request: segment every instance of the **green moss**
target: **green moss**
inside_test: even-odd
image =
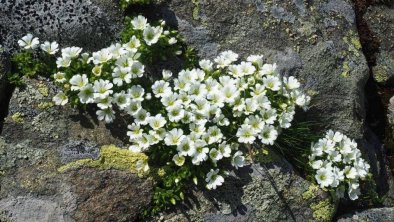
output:
[[[358,37],[352,37],[350,41],[354,47],[358,50],[359,50],[363,47],[362,46]]]
[[[38,108],[43,110],[46,109],[50,108],[54,106],[54,103],[52,102],[42,102],[38,104]]]
[[[9,218],[1,214],[0,215],[0,221],[3,222],[11,222],[13,221]]]
[[[316,197],[317,193],[317,192],[319,189],[319,187],[317,185],[313,184],[311,184],[308,189],[308,190],[303,193],[302,196],[304,200],[308,200],[313,198]]]
[[[136,163],[140,160],[147,161],[148,157],[144,154],[140,153],[134,153],[126,149],[119,148],[113,145],[108,145],[102,147],[100,151],[100,157],[98,160],[88,159],[84,159],[75,161],[67,164],[59,168],[58,171],[62,173],[68,170],[68,169],[72,169],[77,168],[83,166],[87,166],[102,169],[116,169],[120,170],[129,171],[133,173],[138,173],[136,169]]]
[[[192,11],[192,16],[194,20],[199,20],[200,18],[199,14],[200,12],[200,5],[199,0],[192,0],[193,5],[194,3],[193,13]]]
[[[376,82],[380,83],[384,83],[389,79],[389,75],[387,67],[385,66],[378,65],[378,66],[373,67],[373,76]]]
[[[18,112],[14,113],[11,117],[12,121],[16,123],[24,123],[24,114],[20,112]]]
[[[310,206],[313,211],[313,218],[317,221],[322,222],[326,222],[331,221],[332,218],[335,212],[335,208],[334,204],[332,204],[330,200],[326,199],[317,203],[312,203]]]
[[[38,85],[38,90],[40,93],[41,94],[46,97],[49,96],[49,90],[46,85],[45,85],[41,83],[39,84]]]
[[[343,78],[344,77],[348,77],[350,73],[350,69],[349,64],[346,60],[346,62],[344,62],[342,66],[342,70],[343,70],[341,74]]]

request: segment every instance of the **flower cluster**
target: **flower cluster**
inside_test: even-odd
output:
[[[131,142],[130,149],[135,152],[158,153],[163,156],[169,156],[169,163],[176,167],[203,168],[208,170],[192,172],[204,172],[207,189],[215,189],[223,183],[226,172],[223,166],[232,165],[235,169],[244,166],[245,158],[242,149],[248,144],[273,145],[282,129],[290,127],[297,106],[306,109],[311,99],[300,90],[300,82],[294,77],[284,77],[280,75],[275,64],[265,64],[262,55],[251,55],[244,61],[239,61],[239,55],[231,51],[224,51],[212,60],[201,60],[198,68],[181,70],[175,77],[171,71],[162,70],[162,79],[152,82],[145,74],[145,68],[148,49],[157,45],[166,45],[171,46],[177,44],[178,40],[172,33],[164,30],[164,22],[157,26],[152,26],[142,15],[130,20],[134,34],[125,44],[117,43],[93,53],[82,53],[82,48],[70,47],[59,50],[57,42],[45,42],[40,48],[51,56],[59,51],[62,55],[55,60],[58,70],[53,76],[55,80],[64,89],[52,99],[58,105],[64,105],[70,102],[75,105],[96,104],[98,119],[110,123],[115,119],[115,111],[130,115],[133,121],[128,127],[128,136]],[[26,49],[36,49],[39,43],[37,38],[27,34],[19,43]]]
[[[357,143],[351,139],[339,132],[335,132],[330,129],[326,134],[325,138],[320,139],[319,141],[311,146],[311,154],[309,157],[310,165],[316,172],[315,179],[321,188],[332,188],[336,189],[338,197],[344,197],[345,187],[348,187],[348,195],[351,200],[357,199],[360,193],[359,184],[359,180],[365,179],[368,174],[370,166],[361,156],[361,152],[357,147]]]

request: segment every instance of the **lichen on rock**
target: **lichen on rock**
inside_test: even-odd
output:
[[[111,169],[124,170],[133,173],[140,173],[136,168],[136,163],[141,160],[142,161],[147,161],[147,156],[142,153],[134,153],[128,150],[117,147],[113,145],[102,146],[100,152],[100,156],[98,160],[90,159],[83,159],[72,162],[60,167],[58,171],[63,173],[65,171],[83,166],[91,167],[101,169]]]

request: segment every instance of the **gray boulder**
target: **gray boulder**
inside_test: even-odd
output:
[[[388,86],[394,86],[394,49],[393,45],[394,37],[394,3],[391,3],[391,5],[384,5],[370,6],[364,16],[364,18],[372,32],[379,43],[379,51],[376,56],[376,64],[372,67],[373,74],[375,81],[381,84]]]
[[[119,127],[125,129],[125,122],[119,117],[117,122],[109,127],[91,117],[95,114],[66,107],[55,107],[51,100],[57,90],[48,80],[40,78],[35,80],[25,80],[27,84],[26,89],[16,89],[10,101],[9,114],[5,120],[0,140],[0,214],[15,222],[32,221],[129,221],[136,220],[141,209],[150,203],[153,185],[151,180],[139,177],[133,169],[137,156],[125,150],[111,146],[102,145],[114,144],[120,147],[124,146],[126,136],[124,131],[118,131]]]
[[[364,86],[368,78],[368,69],[365,58],[362,52],[355,21],[355,16],[351,1],[347,0],[313,1],[313,3],[302,1],[287,1],[235,0],[230,3],[224,0],[212,1],[201,0],[197,1],[177,0],[171,0],[168,7],[162,10],[163,17],[171,24],[177,27],[188,43],[196,48],[201,58],[214,58],[220,51],[229,50],[239,53],[244,57],[250,54],[263,54],[268,62],[276,62],[284,75],[293,75],[298,77],[313,97],[311,108],[306,114],[306,118],[319,122],[327,128],[339,130],[356,139],[363,138],[363,120],[365,116],[364,99]]]
[[[394,208],[378,208],[374,209],[369,209],[364,211],[358,212],[356,212],[352,214],[346,215],[338,219],[338,222],[387,222],[394,221]]]

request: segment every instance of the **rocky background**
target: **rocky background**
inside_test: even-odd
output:
[[[168,24],[177,28],[190,46],[194,47],[201,58],[213,58],[221,51],[230,49],[244,56],[255,53],[263,54],[268,62],[277,62],[282,74],[297,76],[313,98],[311,109],[300,118],[321,122],[324,127],[340,131],[356,139],[365,156],[371,164],[378,194],[385,197],[377,204],[361,199],[355,203],[344,202],[334,203],[330,202],[327,194],[308,182],[285,160],[272,152],[259,163],[235,172],[225,185],[216,191],[205,192],[195,191],[185,203],[150,220],[178,221],[394,221],[394,182],[392,177],[393,159],[389,162],[394,152],[394,110],[387,112],[390,97],[394,94],[394,1],[380,0],[321,0],[315,1],[293,0],[166,0],[143,6],[131,6],[127,13],[141,13],[150,18],[164,18]],[[15,50],[17,40],[29,31],[43,39],[59,41],[62,46],[76,45],[88,50],[99,49],[116,40],[122,27],[123,12],[119,9],[117,1],[103,0],[48,0],[44,1],[22,0],[1,0],[0,5],[0,43],[3,47],[0,56],[0,115],[3,120],[0,125],[0,221],[138,221],[138,213],[145,206],[149,205],[153,185],[151,181],[137,176],[133,170],[133,156],[122,156],[122,151],[113,146],[109,147],[103,146],[111,144],[121,147],[127,143],[126,133],[118,131],[127,124],[120,117],[115,124],[105,125],[97,121],[92,113],[52,105],[51,99],[56,91],[50,80],[40,78],[27,81],[26,89],[14,89],[3,76],[9,71],[9,55]],[[88,164],[74,164],[77,159],[94,159]]]

